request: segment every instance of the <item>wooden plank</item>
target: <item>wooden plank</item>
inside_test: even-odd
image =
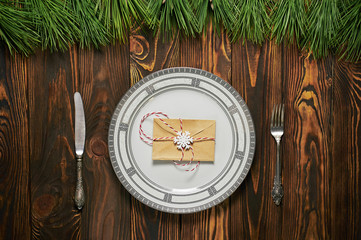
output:
[[[342,62],[336,62],[333,91],[332,125],[332,136],[330,170],[330,231],[333,239],[359,239],[361,235],[361,175],[360,167],[361,155],[361,126],[360,122],[361,94],[361,63],[353,64]]]
[[[271,115],[273,104],[282,102],[282,96],[283,92],[282,85],[282,48],[270,42],[265,42],[262,47],[248,42],[244,44],[239,42],[232,45],[232,85],[240,94],[247,104],[252,116],[254,122],[256,133],[256,147],[255,154],[251,168],[246,178],[237,191],[231,196],[230,221],[230,234],[231,238],[248,239],[276,239],[280,237],[282,222],[282,207],[277,207],[273,204],[271,193],[275,171],[276,159],[276,146],[274,141],[270,134],[269,121]]]
[[[109,158],[108,147],[108,131],[111,118],[116,106],[124,93],[128,90],[130,84],[129,73],[129,46],[116,44],[111,46],[105,47],[100,50],[90,50],[72,49],[71,54],[71,68],[75,76],[74,83],[74,90],[81,92],[84,103],[87,127],[84,165],[83,174],[86,187],[86,202],[82,212],[81,225],[81,234],[84,239],[130,239],[130,222],[131,218],[130,201],[130,195],[121,184],[114,172]]]
[[[130,74],[131,84],[135,83],[144,77],[151,73],[165,68],[179,66],[179,42],[178,35],[174,37],[174,39],[168,42],[163,42],[159,36],[152,37],[151,33],[145,34],[138,34],[139,29],[135,29],[130,38]],[[164,213],[153,209],[146,206],[133,197],[132,198],[131,239],[179,239],[179,232],[180,220],[179,215]]]
[[[145,33],[138,29],[135,29],[130,36],[130,71],[131,85],[132,85],[146,76],[154,72],[165,68],[174,67],[179,65],[179,38],[178,34],[171,40],[164,42],[159,35],[153,37],[151,32]]]
[[[192,39],[189,38],[182,40],[180,49],[181,49],[180,55],[181,65],[184,66],[199,68],[213,73],[220,77],[226,81],[230,81],[231,67],[231,46],[228,40],[226,33],[222,32],[220,36],[217,36],[213,31],[212,25],[209,24],[206,35],[202,35],[202,38]],[[229,201],[228,199],[219,205],[205,211],[193,214],[182,215],[182,220],[181,239],[227,239],[229,235]]]
[[[0,239],[30,239],[31,234],[30,215],[30,200],[29,177],[30,168],[29,164],[28,113],[27,88],[28,83],[26,73],[26,67],[27,59],[17,54],[11,57],[9,51],[5,49],[4,45],[0,43],[0,167]]]
[[[330,149],[329,149],[331,126],[332,72],[334,61],[332,57],[322,60],[316,61],[299,54],[296,47],[284,48],[283,73],[283,81],[285,108],[285,133],[283,139],[283,175],[285,194],[283,205],[283,212],[282,239],[329,239],[328,221],[329,197],[329,163]]]
[[[73,98],[74,88],[72,80],[73,76],[69,52],[59,53],[38,52],[29,59],[27,71],[29,81],[28,85],[29,99],[29,129],[31,169],[32,233],[32,239],[70,239],[81,238],[80,228],[81,214],[75,207],[73,198],[75,189],[76,173],[76,166],[74,148],[74,117]]]

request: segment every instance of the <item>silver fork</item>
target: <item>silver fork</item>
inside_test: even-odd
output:
[[[272,136],[273,136],[277,144],[276,167],[276,171],[274,179],[274,185],[271,193],[274,203],[278,206],[280,203],[284,194],[283,188],[281,182],[280,149],[280,145],[281,139],[284,133],[284,104],[279,104],[274,106],[272,113],[271,124],[271,128],[270,128]]]

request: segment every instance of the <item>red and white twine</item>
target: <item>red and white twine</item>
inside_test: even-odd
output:
[[[162,116],[169,119],[168,115],[162,112],[152,112],[144,115],[141,120],[139,128],[139,135],[141,140],[150,145],[153,145],[153,141],[175,141],[173,140],[177,137],[164,137],[152,138],[146,134],[143,130],[142,126],[145,120],[149,117],[153,115],[154,115],[159,118],[160,121],[162,122],[177,134],[182,133],[183,133],[183,123],[182,119],[179,119],[180,123],[180,132],[174,129],[174,128],[161,118],[161,116]],[[187,166],[191,164],[194,158],[194,151],[192,146],[188,146],[190,150],[191,148],[192,156],[188,163],[179,163],[183,161],[184,155],[184,150],[189,150],[183,147],[179,150],[181,150],[181,159],[178,161],[173,161],[174,164],[182,167]],[[208,141],[210,140],[215,141],[215,138],[205,137],[202,137],[198,138],[193,138],[193,142],[192,143],[195,141]],[[196,165],[196,166],[191,169],[187,169],[184,171],[193,171],[198,168],[199,164],[200,166],[200,161],[198,161]]]

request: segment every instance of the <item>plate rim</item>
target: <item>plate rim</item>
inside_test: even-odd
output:
[[[193,213],[205,210],[217,205],[226,200],[229,196],[235,192],[247,176],[250,170],[254,157],[256,146],[256,136],[253,119],[246,103],[235,88],[221,78],[214,74],[201,69],[189,67],[173,67],[156,71],[146,76],[131,87],[127,91],[122,97],[118,103],[113,113],[110,123],[108,133],[108,150],[113,170],[119,180],[125,189],[134,197],[144,204],[152,208],[163,212],[181,214]],[[197,206],[185,208],[168,207],[154,202],[143,196],[135,190],[129,182],[125,178],[122,171],[116,172],[116,168],[119,168],[115,154],[114,141],[115,123],[119,115],[121,109],[135,90],[147,82],[151,81],[160,76],[173,73],[183,73],[181,72],[205,76],[208,80],[216,82],[226,89],[234,98],[239,103],[249,125],[250,145],[254,145],[253,149],[249,149],[249,153],[245,161],[250,166],[247,170],[245,167],[242,171],[245,175],[242,180],[242,173],[232,186],[225,192],[210,202]]]

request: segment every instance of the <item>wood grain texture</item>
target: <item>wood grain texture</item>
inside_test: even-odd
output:
[[[81,226],[82,238],[87,239],[130,239],[130,195],[120,183],[116,176],[109,160],[108,145],[107,141],[108,137],[108,130],[113,112],[121,97],[128,89],[130,85],[129,70],[129,49],[128,45],[115,45],[98,51],[92,50],[88,50],[74,49],[71,51],[72,63],[75,79],[74,80],[75,90],[81,92],[84,103],[86,120],[87,127],[84,164],[83,173],[86,189],[86,203],[82,211]]]
[[[329,159],[330,153],[329,144],[331,140],[331,124],[332,80],[332,70],[334,63],[334,58],[328,58],[321,61],[316,61],[299,54],[295,47],[290,47],[284,53],[284,101],[286,105],[285,126],[287,126],[283,140],[283,173],[285,195],[283,205],[283,215],[284,223],[282,231],[282,238],[303,239],[330,239],[328,225],[327,212],[329,208]]]
[[[30,129],[29,133],[31,168],[32,230],[32,239],[81,239],[80,225],[81,215],[75,208],[73,197],[75,189],[76,173],[76,166],[74,148],[74,135],[73,98],[74,88],[72,80],[73,78],[70,52],[61,53],[39,52],[32,56],[28,67],[29,115],[29,123]]]
[[[231,216],[230,235],[232,239],[280,239],[282,222],[282,207],[277,208],[273,203],[271,196],[271,190],[273,186],[273,180],[275,172],[276,158],[276,145],[270,134],[269,123],[271,115],[273,104],[282,102],[283,89],[282,86],[282,56],[281,47],[267,41],[262,47],[248,42],[244,44],[238,43],[232,45],[232,85],[240,94],[246,102],[251,113],[255,125],[256,135],[256,149],[251,169],[246,178],[237,191],[231,196],[230,200],[231,204],[230,208]],[[267,219],[273,219],[269,222]]]
[[[352,64],[341,62],[336,62],[334,77],[333,102],[332,127],[331,161],[330,182],[330,205],[331,212],[330,217],[330,227],[332,239],[359,239],[361,235],[361,184],[360,158],[361,144],[361,72],[361,63],[356,64]]]
[[[27,83],[26,69],[27,59],[18,55],[11,57],[10,54],[3,44],[0,44],[0,239],[29,239],[31,234],[30,215],[30,198],[29,180],[30,171],[28,130],[29,132],[28,117]]]
[[[180,44],[180,65],[183,66],[198,68],[208,71],[220,77],[227,82],[231,82],[231,45],[227,36],[223,31],[220,36],[214,33],[211,24],[207,29],[207,34],[197,38],[187,38],[181,39]]]
[[[225,34],[215,36],[210,26],[206,35],[195,38],[181,38],[177,35],[171,42],[162,42],[158,36],[142,33],[136,28],[132,33],[128,44],[108,46],[98,50],[90,49],[82,50],[74,46],[64,53],[38,52],[27,59],[18,55],[10,56],[4,45],[0,47],[0,239],[224,239],[359,239],[361,234],[361,176],[360,172],[361,113],[361,63],[353,64],[336,61],[334,55],[324,60],[315,61],[299,52],[295,46],[279,46],[267,41],[261,47],[248,42],[230,44]],[[200,213],[184,215],[162,213],[146,206],[135,199],[124,189],[114,173],[109,160],[107,134],[110,119],[117,104],[127,89],[133,84],[154,71],[174,66],[186,66],[200,68],[214,73],[230,83],[246,101],[254,120],[256,132],[256,153],[249,173],[237,191],[222,204]],[[87,129],[83,174],[85,181],[86,205],[80,213],[74,206],[74,194],[76,178],[76,163],[74,159],[74,110],[73,93],[80,90],[84,101]],[[275,207],[271,197],[275,167],[276,145],[270,134],[269,122],[273,105],[280,102],[285,102],[285,132],[282,142],[282,172],[285,194],[281,206]]]
[[[178,66],[179,62],[179,40],[177,35],[170,42],[163,42],[158,35],[154,37],[150,34],[144,36],[139,34],[139,30],[134,30],[130,38],[130,74],[131,84],[135,83],[153,72],[166,68]],[[131,239],[179,239],[179,233],[180,219],[179,215],[164,213],[150,208],[141,203],[136,199],[132,197],[131,231]]]
[[[153,37],[151,33],[146,34],[142,34],[139,29],[135,29],[130,36],[130,71],[131,85],[142,79],[144,77],[154,72],[165,68],[174,67],[179,65],[179,34],[176,34],[173,39],[166,42],[163,41],[159,34]]]
[[[226,81],[230,81],[231,65],[231,46],[225,33],[223,31],[219,37],[214,33],[211,25],[208,26],[206,36],[203,35],[202,38],[194,39],[184,39],[181,43],[180,50],[180,58],[181,66],[200,68],[215,74]],[[227,198],[223,203],[208,210],[193,214],[182,215],[182,220],[181,239],[227,239],[229,236],[229,201]]]

